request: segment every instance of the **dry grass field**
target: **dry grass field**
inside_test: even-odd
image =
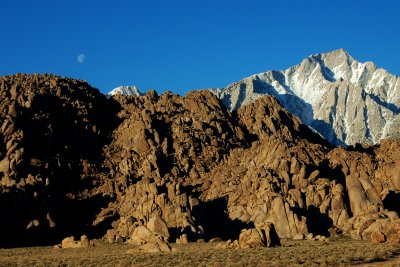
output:
[[[373,245],[367,242],[352,240],[345,238],[337,238],[328,242],[314,241],[304,241],[282,240],[283,247],[239,250],[233,249],[215,249],[216,243],[205,243],[173,244],[179,251],[167,253],[143,253],[129,254],[125,252],[133,246],[126,244],[108,244],[96,239],[93,247],[76,249],[55,249],[51,247],[39,247],[4,249],[0,249],[0,266],[293,266],[298,265],[309,266],[334,265],[338,266],[354,264],[361,265],[368,263],[380,266],[395,266],[396,262],[392,258],[400,254],[400,246],[387,244]]]

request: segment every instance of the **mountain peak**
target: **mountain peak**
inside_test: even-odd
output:
[[[213,90],[231,111],[249,103],[266,94],[270,94],[277,98],[287,110],[299,117],[302,121],[320,134],[333,144],[340,145],[353,145],[357,143],[377,144],[383,139],[400,137],[399,100],[400,79],[384,70],[376,67],[374,63],[368,62],[363,63],[355,60],[345,49],[341,48],[330,52],[311,55],[299,64],[286,70],[278,71],[270,71],[246,78],[238,82],[228,85],[225,89]]]
[[[341,48],[334,50],[330,52],[324,53],[327,54],[339,55],[342,56],[351,57],[349,53],[344,48]]]
[[[347,58],[351,58],[353,59],[351,55],[343,48],[340,48],[338,49],[323,53],[318,53],[311,56],[312,57],[314,56],[319,57],[334,57]]]
[[[322,61],[327,67],[331,67],[332,68],[337,67],[344,64],[343,63],[347,64],[345,65],[350,65],[354,62],[358,62],[345,50],[346,49],[340,48],[339,49],[324,53],[319,53],[308,57],[312,60]]]
[[[134,85],[132,86],[121,86],[117,87],[110,91],[107,95],[114,95],[118,94],[134,96],[138,96],[145,95]]]

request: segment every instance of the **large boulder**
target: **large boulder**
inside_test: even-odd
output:
[[[159,235],[164,238],[167,239],[171,236],[170,235],[168,227],[165,221],[158,215],[153,215],[150,219],[147,224],[147,228],[155,234]]]
[[[264,246],[263,240],[262,239],[257,229],[254,228],[250,229],[243,229],[239,236],[239,244],[241,248],[256,248]]]
[[[73,236],[69,237],[63,239],[61,243],[61,248],[85,248],[90,246],[90,242],[86,235],[82,235],[79,241],[76,241]]]
[[[256,228],[261,237],[262,241],[262,242],[266,247],[270,247],[281,246],[280,239],[275,229],[275,227],[273,223],[269,222],[266,223],[262,224],[258,224],[257,223]]]
[[[137,227],[136,227],[131,236],[128,242],[135,245],[141,245],[146,243],[160,240],[153,232],[146,227],[144,226],[139,226]]]
[[[168,252],[172,251],[172,249],[169,243],[159,240],[155,241],[151,241],[137,247],[128,250],[127,253],[130,254],[141,252],[151,253],[164,252]]]
[[[239,236],[239,244],[240,248],[249,248],[266,247],[270,247],[281,246],[280,239],[276,231],[273,223],[268,222],[261,224],[257,224],[255,228],[247,229],[242,230]]]

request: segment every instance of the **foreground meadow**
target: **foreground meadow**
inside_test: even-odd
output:
[[[125,253],[134,246],[127,244],[109,244],[99,240],[93,240],[93,247],[76,249],[55,249],[51,247],[36,247],[5,249],[0,249],[0,266],[288,266],[301,265],[305,266],[322,265],[344,265],[355,264],[362,265],[366,263],[381,266],[395,266],[399,264],[396,256],[400,254],[400,246],[387,244],[373,245],[367,242],[348,239],[341,236],[328,242],[314,241],[306,241],[282,240],[282,247],[253,249],[216,249],[217,243],[204,243],[172,244],[178,251],[166,253],[137,253],[131,254]]]

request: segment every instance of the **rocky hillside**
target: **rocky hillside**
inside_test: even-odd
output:
[[[328,236],[343,231],[355,238],[383,242],[400,242],[397,232],[400,228],[397,212],[400,188],[400,141],[385,139],[379,147],[358,146],[347,149],[333,147],[289,112],[273,97],[267,95],[232,112],[228,111],[221,100],[209,91],[192,91],[184,97],[167,92],[160,96],[153,90],[142,96],[126,96],[119,94],[107,98],[84,82],[50,75],[16,75],[1,78],[0,148],[1,208],[0,221],[3,246],[59,242],[63,236],[87,234],[90,238],[103,236],[110,242],[128,242],[139,245],[154,235],[171,242],[185,242],[218,237],[227,240],[264,231],[272,222],[280,238],[301,238],[309,234]]]
[[[229,110],[235,110],[267,94],[276,97],[286,109],[300,118],[303,123],[309,126],[334,145],[353,145],[357,143],[372,144],[377,144],[383,139],[400,137],[400,78],[390,74],[385,70],[377,67],[371,62],[362,63],[355,60],[343,48],[329,53],[313,55],[305,59],[299,64],[286,70],[278,71],[269,71],[252,76],[231,84],[225,88],[211,89],[224,103]]]

